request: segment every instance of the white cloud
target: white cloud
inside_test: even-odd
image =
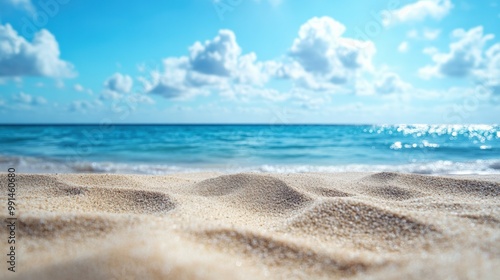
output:
[[[407,37],[411,39],[428,40],[434,40],[440,35],[441,31],[440,29],[430,29],[426,28],[420,32],[417,29],[413,29],[407,32]]]
[[[435,40],[440,34],[441,30],[437,29],[425,29],[423,33],[424,38],[430,40]]]
[[[229,30],[220,30],[216,37],[203,43],[199,42],[194,43],[189,49],[189,56],[173,57],[166,58],[163,62],[163,71],[154,70],[149,73],[150,77],[140,77],[145,92],[159,95],[168,98],[186,97],[198,94],[207,94],[214,90],[220,93],[231,91],[235,92],[239,89],[238,85],[246,85],[263,86],[268,80],[273,70],[278,67],[275,62],[259,62],[255,53],[243,54],[233,32]]]
[[[121,74],[122,73],[115,73],[105,81],[104,86],[105,86],[107,90],[119,93],[129,93],[131,90],[133,86],[133,80],[130,76]]]
[[[354,78],[360,71],[373,71],[372,58],[376,51],[374,44],[370,41],[363,41],[342,37],[345,30],[345,26],[329,17],[314,17],[301,26],[298,37],[294,41],[289,53],[290,58],[294,61],[284,65],[278,72],[282,77],[295,79],[297,83],[313,89],[328,88],[336,85],[345,84]]]
[[[407,32],[407,37],[410,38],[418,38],[419,36],[418,31],[415,29],[411,29],[411,30]]]
[[[243,54],[233,32],[228,30],[221,30],[216,37],[203,43],[197,42],[190,48],[188,56],[166,58],[163,62],[163,70],[151,70],[148,77],[139,77],[138,80],[143,84],[144,92],[159,95],[166,98],[181,98],[214,92],[229,98],[240,98],[245,99],[250,96],[257,96],[270,100],[285,100],[300,91],[324,91],[330,93],[339,92],[350,93],[362,85],[361,78],[364,74],[375,75],[372,59],[376,51],[372,41],[362,41],[344,37],[345,26],[329,17],[315,17],[303,24],[287,55],[278,61],[259,61],[254,53]],[[374,81],[366,79],[367,89],[371,93],[392,94],[401,93],[410,86],[397,77],[388,75],[375,89]],[[283,79],[292,81],[293,86],[289,93],[283,93],[275,89],[263,87],[271,78]]]
[[[403,97],[408,98],[415,95],[414,93],[420,90],[415,88],[409,83],[405,82],[398,74],[394,72],[389,70],[386,66],[382,66],[379,70],[368,77],[361,77],[357,80],[355,84],[354,89],[355,94],[362,96],[373,95],[379,95],[389,97],[395,97],[399,98]]]
[[[447,53],[433,52],[429,49],[426,51],[432,55],[433,65],[429,65],[419,69],[419,73],[423,78],[440,77],[446,76],[453,77],[465,77],[470,75],[475,70],[482,67],[483,60],[482,53],[485,43],[495,37],[491,34],[483,35],[483,26],[479,26],[468,31],[461,29],[454,30],[452,34],[457,41],[450,44],[450,51]]]
[[[326,94],[335,93],[378,94],[391,95],[407,93],[412,87],[397,75],[386,71],[374,71],[372,60],[376,50],[372,41],[362,41],[344,37],[345,26],[329,17],[315,17],[302,25],[286,56],[274,61],[259,61],[254,53],[243,54],[233,32],[229,30],[221,30],[213,39],[194,43],[189,49],[189,55],[164,59],[162,67],[148,72],[143,64],[139,67],[144,76],[136,78],[143,86],[143,92],[158,95],[169,99],[174,98],[181,99],[196,95],[216,93],[227,98],[246,100],[251,96],[269,100],[280,101],[291,98],[300,92],[310,94],[314,91],[321,91]],[[292,88],[286,93],[265,86],[271,78],[292,81]],[[118,99],[122,97],[112,92],[105,93],[101,96],[105,99]]]
[[[168,58],[163,61],[164,67],[164,72],[156,71],[152,71],[149,79],[143,78],[139,78],[143,85],[146,93],[151,93],[159,95],[166,98],[174,98],[183,95],[190,95],[198,92],[198,87],[218,82],[215,82],[224,79],[213,75],[197,74],[191,75],[189,70],[190,66],[188,57],[181,57],[177,58],[173,57],[174,58]]]
[[[73,87],[74,90],[78,92],[84,92],[90,95],[93,95],[93,91],[90,89],[85,88],[85,87],[80,84],[75,84]]]
[[[235,84],[221,91],[220,94],[228,98],[235,99],[247,100],[251,97],[260,97],[267,100],[276,101],[282,101],[288,99],[289,95],[285,93],[281,93],[281,92],[275,89],[269,88],[259,88],[244,84]]]
[[[318,110],[325,105],[331,102],[331,97],[326,94],[320,95],[322,94],[314,95],[306,94],[302,91],[298,92],[296,92],[293,97],[294,97],[294,103],[299,105],[302,109],[311,110]]]
[[[496,95],[500,95],[500,43],[493,44],[492,46],[485,50],[486,43],[495,37],[491,34],[483,34],[483,30],[482,26],[478,26],[467,31],[460,29],[453,30],[452,34],[456,41],[450,44],[448,53],[440,53],[436,48],[428,48],[424,49],[424,53],[430,54],[434,64],[419,69],[419,73],[422,78],[443,77],[451,77],[460,78],[469,77],[476,83],[486,88]]]
[[[13,95],[12,100],[18,103],[25,105],[42,105],[47,103],[47,100],[44,98],[40,96],[36,97],[33,96],[25,93],[23,92],[18,93],[20,94]]]
[[[86,113],[87,111],[95,109],[102,106],[104,104],[99,100],[97,99],[92,101],[82,100],[77,100],[72,102],[69,107],[69,110],[75,112],[81,112]]]
[[[446,16],[453,7],[451,0],[419,0],[415,2],[407,5],[395,10],[389,11],[385,11],[383,14],[383,24],[386,26],[393,25],[399,23],[409,22],[414,21],[420,21],[425,19],[429,17],[439,20]]]
[[[409,46],[408,42],[404,41],[398,46],[398,51],[402,53],[406,53],[408,51],[409,47]]]
[[[122,98],[123,96],[122,94],[115,91],[108,90],[104,90],[101,94],[100,96],[101,100],[118,100]]]
[[[305,70],[309,72],[326,74],[335,71],[335,68],[354,69],[361,68],[371,68],[371,58],[375,52],[375,48],[371,42],[365,42],[341,37],[345,31],[345,26],[331,18],[327,17],[323,17],[319,18],[315,17],[302,25],[299,31],[299,37],[295,39],[290,51],[290,55],[298,61]]]
[[[134,94],[126,97],[129,103],[133,104],[137,104],[141,103],[146,104],[155,104],[155,101],[150,97],[146,95],[142,94]]]
[[[387,72],[380,75],[379,79],[375,81],[375,92],[379,94],[401,94],[406,93],[413,87],[409,83],[403,82],[397,73]]]
[[[36,105],[40,105],[48,103],[47,102],[47,100],[45,98],[41,97],[35,97],[34,102]]]
[[[241,49],[237,43],[234,33],[228,30],[221,30],[217,36],[212,41],[207,41],[203,44],[199,42],[190,47],[190,55],[189,59],[190,65],[193,70],[204,74],[220,76],[229,76],[236,67],[238,62],[238,58],[241,53]]]
[[[75,84],[74,86],[74,90],[79,92],[83,92],[85,90],[83,86],[80,84]]]
[[[21,9],[25,10],[29,12],[34,12],[35,10],[35,9],[31,1],[32,0],[3,0],[0,2],[0,6],[1,8],[2,4],[1,2],[5,2],[3,4],[9,5],[15,8]]]
[[[130,76],[119,73],[115,73],[104,82],[104,88],[99,97],[95,102],[111,101],[111,105],[114,110],[122,111],[123,110],[134,110],[138,104],[155,104],[154,100],[142,93],[132,93],[133,84],[133,80]],[[86,111],[92,103],[85,102],[81,102],[76,104],[72,104],[71,111]],[[92,95],[92,90],[87,91]]]
[[[493,94],[500,95],[500,43],[496,43],[496,44],[489,48],[486,52],[485,57],[486,65],[481,69],[475,72],[477,81],[480,84],[490,89]]]
[[[242,55],[241,49],[236,40],[235,34],[229,30],[220,30],[218,34],[215,38],[204,43],[197,42],[189,48],[190,53],[188,61],[185,61],[183,66],[185,70],[189,70],[186,74],[190,81],[193,85],[216,84],[220,83],[225,78],[229,78],[235,80],[239,83],[251,83],[261,85],[267,81],[268,76],[266,70],[269,66],[265,63],[261,62],[257,62],[257,57],[255,53],[250,53]]]
[[[424,48],[422,52],[425,54],[433,56],[431,55],[433,55],[439,52],[439,50],[437,48],[433,47],[427,47],[425,48]]]
[[[70,77],[74,76],[73,66],[69,63],[60,59],[60,52],[58,44],[54,36],[48,31],[44,29],[35,34],[32,42],[26,41],[23,37],[19,36],[10,24],[0,25],[0,76],[37,76],[60,77]]]
[[[13,96],[13,100],[22,103],[31,103],[33,98],[32,97],[31,95],[26,94],[22,92],[20,92],[20,93]]]
[[[309,110],[319,110],[321,107],[325,102],[325,100],[321,98],[314,98],[303,102],[302,104],[302,108]]]
[[[234,78],[237,83],[246,84],[252,84],[261,86],[265,84],[269,79],[270,75],[274,74],[279,65],[275,62],[271,61],[262,62],[258,62],[256,54],[254,52],[244,55],[239,58],[237,69],[234,74]]]

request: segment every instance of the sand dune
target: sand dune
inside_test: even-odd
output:
[[[56,175],[18,174],[18,261],[16,273],[8,272],[5,266],[0,272],[0,279],[291,279],[496,279],[500,273],[500,182],[499,177],[443,177],[390,173],[241,174],[225,175],[210,173],[197,173],[166,176],[60,174]],[[0,205],[6,205],[6,184],[1,184]],[[0,174],[0,181],[6,182],[6,174]],[[6,227],[1,227],[0,234],[6,236]],[[6,211],[2,211],[2,219],[7,218]]]

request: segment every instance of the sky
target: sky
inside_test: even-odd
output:
[[[32,0],[0,0],[0,123],[259,123],[263,124],[324,123],[332,124],[469,123],[500,123],[500,0],[354,0],[350,1],[328,0],[180,0],[157,1]]]

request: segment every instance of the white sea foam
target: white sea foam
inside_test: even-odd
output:
[[[181,166],[154,164],[134,163],[94,162],[67,162],[30,157],[18,157],[0,156],[0,170],[6,170],[10,167],[15,167],[17,172],[26,173],[107,173],[130,174],[154,174],[158,175],[165,174],[208,171],[227,173],[250,172],[291,173],[316,172],[382,172],[387,171],[424,174],[500,174],[500,159],[496,160],[480,160],[464,162],[442,161],[419,163],[410,163],[398,165],[378,165],[358,164],[336,165],[325,166],[315,165],[271,165],[249,166],[228,165],[206,166]]]

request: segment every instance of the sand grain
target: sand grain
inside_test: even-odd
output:
[[[243,174],[224,175],[213,173],[197,173],[165,176],[113,175],[84,175],[80,174],[48,175],[18,174],[18,272],[13,274],[4,269],[0,273],[0,279],[286,279],[494,279],[500,272],[500,179],[490,176],[444,177],[389,173]],[[6,185],[1,183],[0,205],[6,205]],[[0,236],[6,236],[6,227],[1,227]],[[6,174],[0,174],[0,181],[6,182]]]

